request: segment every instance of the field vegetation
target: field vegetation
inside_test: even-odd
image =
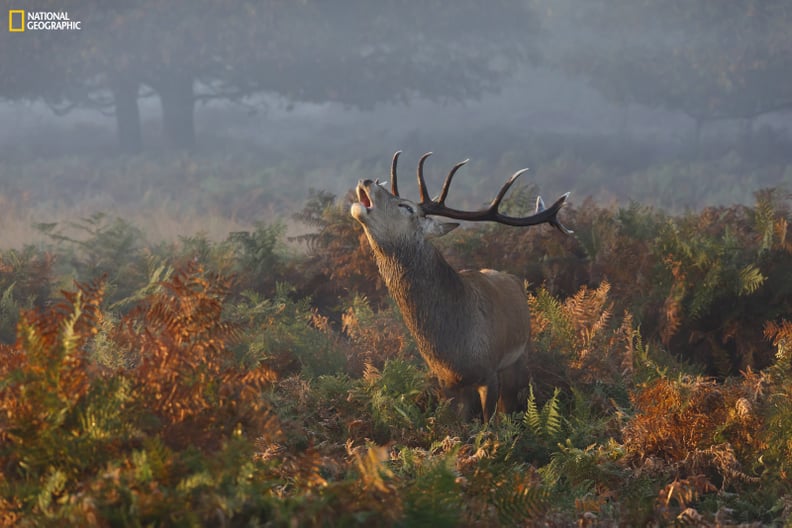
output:
[[[28,526],[461,526],[538,525],[550,526],[783,525],[792,520],[792,239],[789,194],[771,187],[753,193],[751,203],[682,210],[626,201],[580,200],[561,213],[576,235],[567,238],[548,228],[523,229],[483,225],[458,230],[439,242],[456,267],[496,267],[523,277],[534,320],[533,376],[524,411],[487,424],[460,422],[431,378],[380,279],[362,232],[348,213],[349,199],[318,191],[282,198],[268,222],[254,222],[257,208],[275,198],[240,190],[271,187],[276,169],[214,186],[205,166],[173,163],[166,168],[182,178],[177,191],[208,201],[192,209],[239,222],[239,229],[221,236],[202,233],[152,237],[132,219],[99,213],[77,220],[36,222],[36,243],[6,242],[0,261],[0,524]],[[537,189],[523,186],[508,199],[512,212],[529,210]],[[481,182],[460,179],[461,201],[489,195]],[[152,168],[150,182],[122,175],[110,180],[142,194],[156,179]],[[571,170],[559,168],[552,186],[565,189]],[[717,173],[717,163],[690,163],[687,170]],[[348,169],[351,184],[368,170],[363,162]],[[646,170],[664,179],[677,172],[666,168]],[[9,209],[22,208],[6,184]],[[47,174],[28,165],[26,179]],[[710,179],[684,180],[702,190]],[[245,195],[245,203],[217,196]],[[539,172],[550,175],[550,161]]]

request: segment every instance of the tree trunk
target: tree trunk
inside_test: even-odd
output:
[[[178,149],[192,149],[195,145],[194,114],[195,101],[194,90],[194,79],[190,74],[177,72],[162,77],[156,87],[161,100],[163,119],[163,130],[166,141],[170,147]]]
[[[112,88],[115,106],[118,144],[121,152],[128,154],[139,154],[142,149],[142,138],[139,108],[138,104],[139,82],[126,79],[116,79],[112,84]]]

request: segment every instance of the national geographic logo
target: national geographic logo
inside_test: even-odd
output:
[[[9,14],[8,18],[9,24],[9,32],[24,32],[25,28],[25,10],[9,10]]]
[[[9,10],[8,15],[9,32],[42,31],[78,31],[82,29],[82,20],[73,20],[68,11],[39,11]]]

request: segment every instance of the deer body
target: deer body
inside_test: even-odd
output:
[[[431,204],[441,205],[456,167],[447,179],[443,196],[439,201],[415,203],[399,197],[395,181],[395,163],[399,153],[394,157],[392,193],[379,184],[368,180],[358,182],[357,193],[360,201],[352,205],[351,213],[362,225],[372,248],[380,274],[398,306],[423,358],[447,395],[456,399],[467,419],[478,409],[486,422],[492,416],[499,402],[501,409],[509,412],[519,407],[518,394],[529,382],[520,368],[530,345],[530,316],[522,282],[513,275],[492,270],[466,270],[458,272],[451,267],[430,239],[444,234],[457,227],[457,223],[441,223],[426,215],[458,212],[454,210],[432,208]],[[423,199],[425,193],[421,163],[418,170]],[[556,213],[565,197],[553,205]],[[556,222],[554,213],[543,215]]]

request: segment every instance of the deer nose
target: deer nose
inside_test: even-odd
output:
[[[362,180],[362,182],[361,182],[363,186],[369,186],[374,183],[373,180],[369,179],[365,179],[367,180]]]

